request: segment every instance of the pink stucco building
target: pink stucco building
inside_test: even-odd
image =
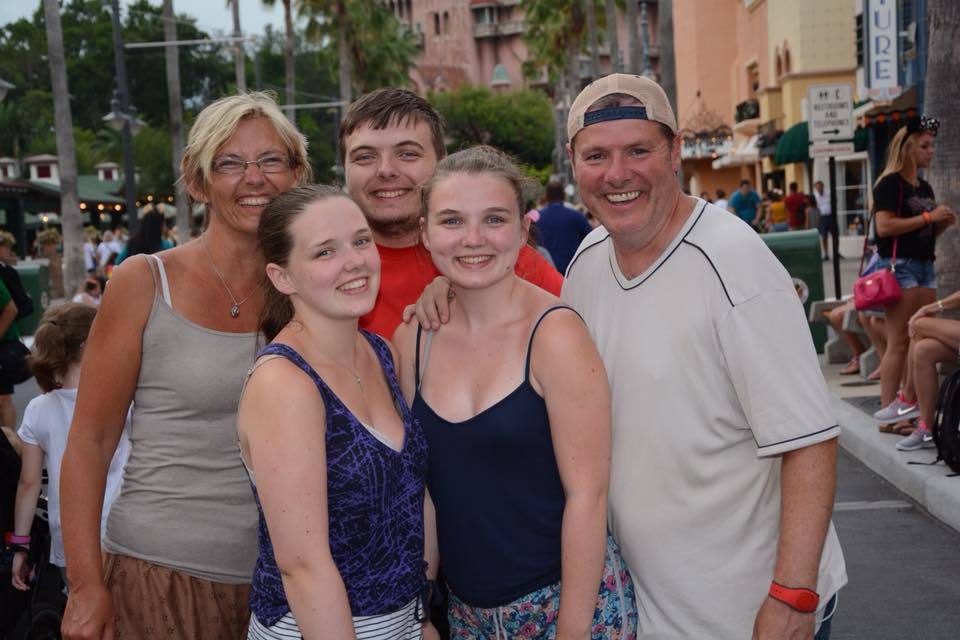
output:
[[[528,49],[522,37],[526,27],[521,0],[385,0],[398,19],[419,35],[422,51],[411,77],[417,91],[423,93],[435,90],[451,89],[465,83],[505,90],[514,90],[543,84],[543,78],[526,78],[523,72],[523,64],[528,58]],[[658,3],[654,0],[640,3],[646,4],[649,24],[651,65],[656,70],[659,54],[656,31]],[[622,9],[618,15],[618,34],[621,57],[625,60],[627,53],[627,23]],[[609,46],[601,46],[601,73],[608,73],[611,69]],[[589,78],[589,58],[585,55],[580,57],[584,80]],[[598,3],[597,12],[602,13],[602,3]],[[600,42],[606,41],[604,35],[600,33]]]

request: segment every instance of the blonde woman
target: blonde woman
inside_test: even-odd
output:
[[[955,221],[953,212],[943,204],[937,205],[931,185],[918,175],[918,170],[930,168],[934,154],[934,142],[940,122],[926,116],[912,120],[898,131],[890,142],[886,167],[874,185],[875,221],[879,259],[877,269],[892,268],[902,292],[902,299],[885,307],[887,346],[881,365],[881,401],[883,408],[873,416],[885,424],[920,415],[914,391],[907,384],[897,393],[905,372],[909,344],[908,321],[917,310],[935,299],[934,249],[936,236]]]
[[[115,271],[90,335],[80,379],[78,399],[62,470],[63,531],[71,590],[63,625],[65,639],[173,637],[235,640],[244,634],[249,616],[247,597],[257,550],[257,512],[236,444],[236,411],[245,373],[253,363],[258,319],[263,303],[263,266],[256,233],[261,211],[274,197],[311,177],[304,139],[266,93],[252,93],[219,99],[198,114],[180,167],[191,199],[205,205],[209,224],[202,236],[178,248],[130,258]],[[132,400],[131,453],[125,470],[122,491],[109,514],[101,559],[99,516],[107,468]]]

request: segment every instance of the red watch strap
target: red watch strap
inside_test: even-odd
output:
[[[816,611],[819,603],[819,596],[815,591],[805,588],[790,588],[773,581],[769,591],[769,596],[789,606],[798,612],[807,613],[812,613]]]

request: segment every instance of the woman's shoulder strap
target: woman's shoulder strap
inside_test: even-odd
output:
[[[172,309],[172,304],[168,280],[162,260],[157,256],[150,254],[142,254],[149,267],[154,280],[155,287],[160,291],[165,302]]]
[[[529,337],[525,361],[525,365],[524,380],[529,379],[530,367],[532,352],[532,345],[534,337],[540,325],[546,316],[556,311],[565,309],[573,313],[583,321],[582,316],[574,309],[568,305],[562,304],[558,304],[546,308],[540,315],[534,325]]]

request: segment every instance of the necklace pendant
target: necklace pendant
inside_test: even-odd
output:
[[[230,316],[233,318],[237,318],[239,315],[239,305],[235,304],[231,307],[230,312]]]

